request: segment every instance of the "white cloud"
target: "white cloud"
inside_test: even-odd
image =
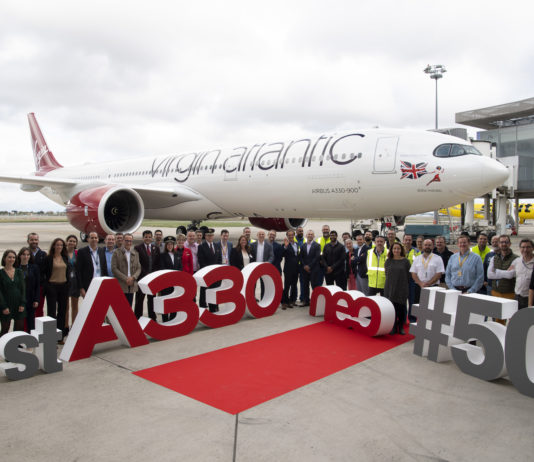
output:
[[[188,3],[164,1],[105,2],[98,0],[85,4],[59,1],[3,2],[0,7],[0,159],[5,172],[27,172],[33,167],[26,118],[27,112],[35,112],[45,136],[59,161],[65,164],[198,149],[280,139],[353,127],[400,127],[431,128],[434,124],[434,82],[421,72],[427,64],[444,64],[448,71],[439,83],[439,126],[453,126],[455,112],[531,97],[531,78],[534,64],[531,31],[532,5],[524,0],[503,3],[482,1],[379,1],[363,3],[343,0],[329,4],[315,0],[284,2],[276,0],[262,4],[242,1]],[[15,202],[32,206],[39,196],[11,189],[0,197],[0,210]]]

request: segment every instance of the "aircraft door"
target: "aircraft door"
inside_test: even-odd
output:
[[[375,151],[373,173],[396,173],[396,154],[399,137],[389,136],[391,137],[382,137],[377,140]]]

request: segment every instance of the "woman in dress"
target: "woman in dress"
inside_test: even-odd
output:
[[[183,234],[177,234],[177,244],[175,249],[175,253],[176,257],[181,260],[182,267],[181,270],[187,272],[192,275],[194,273],[193,266],[193,256],[191,250],[185,247],[184,245],[186,241],[186,236]]]
[[[396,317],[394,326],[390,334],[393,335],[397,333],[404,335],[405,333],[403,327],[406,321],[407,310],[406,305],[409,293],[410,264],[408,260],[405,256],[404,247],[399,243],[395,242],[389,251],[387,259],[385,263],[385,278],[384,296],[390,300],[393,304],[395,309]]]
[[[57,327],[61,329],[64,337],[65,316],[66,317],[68,298],[68,280],[71,269],[68,260],[66,245],[63,239],[57,238],[52,241],[50,249],[44,263],[45,291],[47,306],[47,315],[57,319]],[[63,338],[57,343],[64,344]]]
[[[0,337],[8,333],[11,324],[11,320],[14,320],[14,330],[19,331],[23,331],[24,327],[24,320],[26,316],[26,294],[24,280],[24,276],[21,270],[15,267],[16,258],[17,256],[14,250],[6,250],[3,255],[1,262],[3,267],[0,271],[0,325],[1,323]]]
[[[64,335],[67,335],[69,331],[69,326],[73,325],[78,312],[80,292],[78,285],[75,268],[76,268],[76,261],[78,240],[75,235],[69,235],[66,239],[66,244],[68,260],[70,267],[68,295],[69,295],[68,303],[65,322],[65,330]],[[71,321],[69,324],[69,310]]]
[[[230,259],[230,265],[234,266],[241,270],[248,264],[254,260],[251,254],[250,249],[246,235],[242,235],[239,239],[236,247],[232,248]]]
[[[28,247],[22,247],[18,253],[15,266],[21,270],[23,274],[26,290],[26,332],[30,333],[35,327],[35,311],[38,306],[40,297],[40,274],[38,266],[33,263],[33,255]]]

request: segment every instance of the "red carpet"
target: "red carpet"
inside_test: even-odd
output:
[[[321,322],[316,324],[270,336],[136,372],[136,375],[229,413],[235,414],[344,369],[413,339],[412,335],[396,336],[369,337],[330,323]]]

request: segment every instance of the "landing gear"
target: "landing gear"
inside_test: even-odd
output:
[[[187,227],[182,225],[178,226],[176,229],[176,234],[187,234],[188,231],[194,231],[201,230],[204,236],[205,232],[209,229],[207,226],[200,226],[201,221],[199,220],[193,220]]]
[[[81,242],[87,242],[88,240],[88,234],[84,233],[85,232],[80,232],[80,238]]]

